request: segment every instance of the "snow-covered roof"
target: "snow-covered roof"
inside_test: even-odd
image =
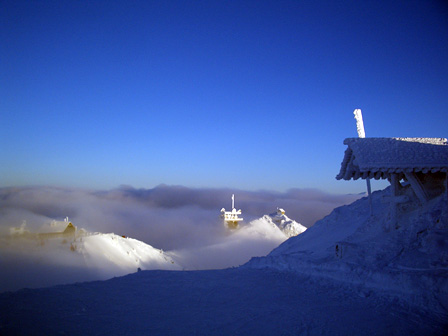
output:
[[[348,147],[345,152],[340,171],[336,178],[346,180],[363,178],[386,179],[393,173],[398,173],[421,172],[425,173],[448,172],[448,143],[446,138],[348,138],[343,141]]]

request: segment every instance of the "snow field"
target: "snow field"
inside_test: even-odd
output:
[[[24,290],[0,295],[0,310],[5,313],[0,316],[0,333],[46,335],[65,334],[78,335],[289,335],[443,335],[443,321],[430,315],[425,315],[411,306],[398,301],[390,301],[374,292],[362,296],[350,286],[329,281],[323,278],[265,269],[236,269],[174,272],[170,271],[144,271],[107,281],[78,284],[35,290]]]

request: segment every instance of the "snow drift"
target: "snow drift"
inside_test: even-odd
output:
[[[301,235],[289,239],[265,257],[254,258],[244,267],[257,268],[269,268],[322,276],[368,288],[374,288],[399,293],[421,305],[446,313],[448,306],[448,225],[447,200],[445,195],[439,196],[421,207],[415,199],[408,208],[403,208],[396,225],[391,225],[389,211],[390,205],[385,199],[389,194],[389,189],[372,193],[373,213],[370,217],[368,198],[363,198],[349,205],[337,208],[329,215],[318,222]]]

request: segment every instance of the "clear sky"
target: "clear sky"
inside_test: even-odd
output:
[[[335,181],[345,151],[344,138],[357,136],[352,110],[362,108],[367,137],[448,137],[448,8],[444,1],[62,1],[29,1],[7,0],[0,3],[0,186],[47,185],[98,188],[113,188],[123,184],[141,188],[151,188],[161,183],[198,187],[285,190],[289,188],[318,188],[332,192],[358,192],[366,190],[364,182]]]

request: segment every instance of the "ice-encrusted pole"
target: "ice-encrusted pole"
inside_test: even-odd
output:
[[[359,139],[360,138],[365,138],[365,133],[364,126],[363,122],[361,109],[355,109],[354,112],[353,111],[356,121],[357,131]]]
[[[355,109],[353,113],[354,113],[354,118],[356,119],[356,123],[358,136],[360,138],[365,138],[365,133],[361,109]],[[371,187],[370,178],[366,178],[367,188],[369,200],[370,211],[370,215],[371,217],[373,213],[372,204],[371,191]]]

